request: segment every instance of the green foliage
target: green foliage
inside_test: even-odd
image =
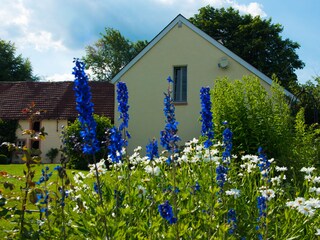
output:
[[[7,156],[3,154],[0,154],[0,164],[8,164],[9,162],[9,160]]]
[[[306,83],[302,84],[297,88],[295,92],[294,92],[297,97],[297,101],[294,104],[294,109],[297,113],[302,106],[305,110],[305,120],[307,124],[319,123],[320,101],[320,77],[318,76],[314,77],[313,81],[307,81]]]
[[[10,157],[10,152],[9,152],[7,147],[3,146],[1,146],[1,143],[6,142],[15,143],[16,139],[16,131],[18,127],[18,121],[16,120],[1,120],[0,118],[0,154],[3,154],[7,156],[8,157]]]
[[[101,38],[91,46],[86,46],[86,55],[84,59],[86,66],[92,70],[94,74],[94,79],[97,80],[109,81],[131,60],[149,43],[146,41],[138,41],[134,43],[125,38],[119,31],[111,28],[106,28],[105,33],[101,34]]]
[[[283,91],[275,84],[271,89],[270,95],[260,83],[259,79],[249,76],[233,82],[226,78],[216,80],[212,92],[213,111],[215,132],[218,138],[221,138],[223,127],[223,121],[227,121],[234,134],[233,145],[235,154],[243,152],[255,154],[259,146],[263,147],[267,154],[277,159],[279,163],[285,166],[291,165],[287,160],[290,149],[292,138],[293,121],[290,116],[290,110],[285,98]]]
[[[0,70],[1,68],[0,75],[0,81],[34,81],[38,80],[38,77],[34,76],[32,73],[32,67],[30,62],[29,59],[25,59],[20,55],[16,56],[16,49],[15,45],[11,42],[7,42],[3,40],[0,39]]]
[[[292,150],[294,158],[299,163],[301,168],[305,164],[312,166],[320,164],[319,158],[320,142],[320,132],[317,124],[309,126],[305,124],[305,112],[304,108],[301,108],[296,117],[295,124],[295,133],[294,146]]]
[[[82,152],[82,141],[80,135],[81,125],[78,119],[75,122],[66,127],[64,131],[62,136],[64,145],[64,152],[69,160],[67,166],[70,168],[75,169],[84,170],[88,169],[88,163],[93,163],[93,158],[87,159],[86,157]],[[97,124],[97,139],[104,144],[101,144],[101,150],[96,154],[96,158],[99,159],[106,157],[107,151],[105,143],[106,139],[106,130],[112,127],[111,121],[108,117],[102,116],[94,115],[94,118]]]
[[[265,74],[270,77],[274,74],[278,77],[281,85],[286,88],[292,90],[297,84],[297,77],[295,73],[295,69],[300,69],[304,67],[304,63],[299,58],[296,52],[300,45],[296,42],[289,39],[284,39],[280,36],[284,28],[279,24],[273,24],[270,19],[263,19],[258,16],[254,17],[250,15],[240,15],[239,11],[232,8],[224,9],[216,9],[210,6],[199,9],[199,13],[190,18],[190,21],[217,41],[221,41],[223,45],[238,55]]]
[[[57,156],[59,152],[59,149],[55,148],[51,148],[46,154],[46,157],[49,158],[49,159],[52,164],[54,160]]]

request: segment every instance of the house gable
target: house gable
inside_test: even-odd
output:
[[[110,81],[113,83],[115,83],[120,80],[123,75],[143,57],[157,44],[159,43],[161,39],[165,37],[173,28],[178,27],[182,27],[183,25],[187,27],[194,32],[207,41],[213,46],[220,50],[224,55],[238,63],[246,69],[252,74],[253,74],[263,81],[263,85],[272,85],[272,79],[271,79],[263,73],[244,60],[217,41],[207,34],[198,28],[190,22],[183,16],[180,14],[168,24],[154,39],[152,39],[148,45],[132,60]],[[290,98],[294,98],[294,95],[285,89],[284,90],[285,94]]]

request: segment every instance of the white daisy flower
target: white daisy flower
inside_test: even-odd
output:
[[[312,198],[308,199],[305,203],[305,205],[307,205],[313,208],[320,208],[320,200],[315,198]]]
[[[145,195],[146,193],[146,188],[140,185],[137,186],[138,190],[138,196],[141,197]]]
[[[307,174],[310,174],[317,168],[313,167],[306,167],[308,168],[304,167],[299,171],[304,172]]]
[[[305,201],[306,200],[302,197],[297,197],[294,202],[294,207],[298,207],[302,205],[304,205]]]
[[[240,196],[240,190],[236,189],[231,189],[226,191],[226,195],[233,196],[235,197],[233,198],[236,198]]]
[[[261,193],[263,197],[264,197],[268,200],[270,200],[275,197],[275,193],[274,190],[270,189],[265,189],[267,190],[260,190]]]
[[[146,166],[145,169],[146,172],[152,175],[159,176],[160,172],[160,169],[157,165],[156,167]]]
[[[320,183],[320,176],[316,176],[315,178],[314,176],[313,183]]]
[[[315,211],[311,206],[307,205],[300,205],[302,206],[298,206],[297,209],[299,212],[307,216],[313,216],[315,212]]]
[[[276,166],[275,169],[277,172],[282,172],[287,171],[287,167],[282,167]]]

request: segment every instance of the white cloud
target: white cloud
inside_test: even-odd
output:
[[[74,75],[73,75],[70,70],[69,73],[65,73],[55,74],[45,77],[44,78],[45,81],[49,81],[53,82],[54,81],[73,81],[74,79]],[[90,78],[88,79],[91,80],[91,75],[93,74],[92,70],[88,69],[86,69],[85,71],[86,75]]]
[[[65,50],[65,48],[62,41],[53,39],[52,33],[31,24],[34,12],[30,9],[28,9],[22,0],[6,0],[1,4],[0,13],[0,22],[2,23],[0,26],[0,32],[2,36],[5,40],[9,40],[15,43],[18,48],[21,49],[30,48],[40,52],[51,50]]]
[[[24,7],[22,1],[18,0],[3,0],[5,1],[1,3],[0,14],[0,21],[3,27],[4,26],[16,25],[22,27],[20,26],[25,26],[28,24],[30,15],[30,11]]]
[[[59,50],[61,51],[66,50],[66,48],[63,44],[62,41],[56,41],[52,39],[52,35],[50,32],[44,31],[40,31],[38,32],[26,32],[23,38],[17,39],[17,44],[22,48],[28,47],[32,47],[36,50],[40,52],[46,51],[50,49],[55,50],[55,51]]]
[[[252,16],[256,16],[258,15],[262,17],[266,17],[267,15],[263,10],[263,5],[259,3],[255,2],[251,2],[248,4],[239,4],[237,1],[233,0],[201,0],[203,1],[195,0],[154,0],[155,2],[163,5],[167,5],[169,7],[174,7],[177,9],[183,9],[184,14],[188,17],[193,15],[198,9],[207,5],[209,5],[216,8],[227,7],[232,7],[237,10],[239,10],[240,13],[245,14],[251,14]]]
[[[65,73],[61,74],[54,74],[45,78],[46,81],[52,81],[50,82],[57,81],[72,81],[74,80],[74,76],[70,73]]]
[[[252,2],[247,5],[239,4],[238,3],[234,1],[229,1],[231,2],[231,6],[236,9],[240,11],[241,13],[250,14],[253,16],[258,16],[258,15],[262,17],[266,17],[267,15],[263,10],[263,5],[256,2]]]

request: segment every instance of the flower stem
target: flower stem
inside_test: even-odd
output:
[[[172,169],[173,181],[173,197],[173,201],[174,211],[173,209],[174,215],[177,219],[178,217],[177,200],[177,195],[176,188],[177,190],[176,175],[176,162],[174,160],[174,154],[172,154],[172,157],[171,157],[173,165]],[[179,238],[179,221],[177,221],[175,225],[176,233],[176,239],[178,240]]]
[[[99,200],[100,198],[99,202],[105,213],[105,209],[103,201],[102,191],[101,187],[102,189],[100,178],[98,169],[97,164],[96,158],[94,154],[93,155],[94,164],[95,168],[96,176],[97,186],[98,184],[98,188]],[[104,214],[103,216],[103,220],[104,226],[106,233],[107,239],[109,239],[109,235],[107,234],[109,234],[106,218]]]

